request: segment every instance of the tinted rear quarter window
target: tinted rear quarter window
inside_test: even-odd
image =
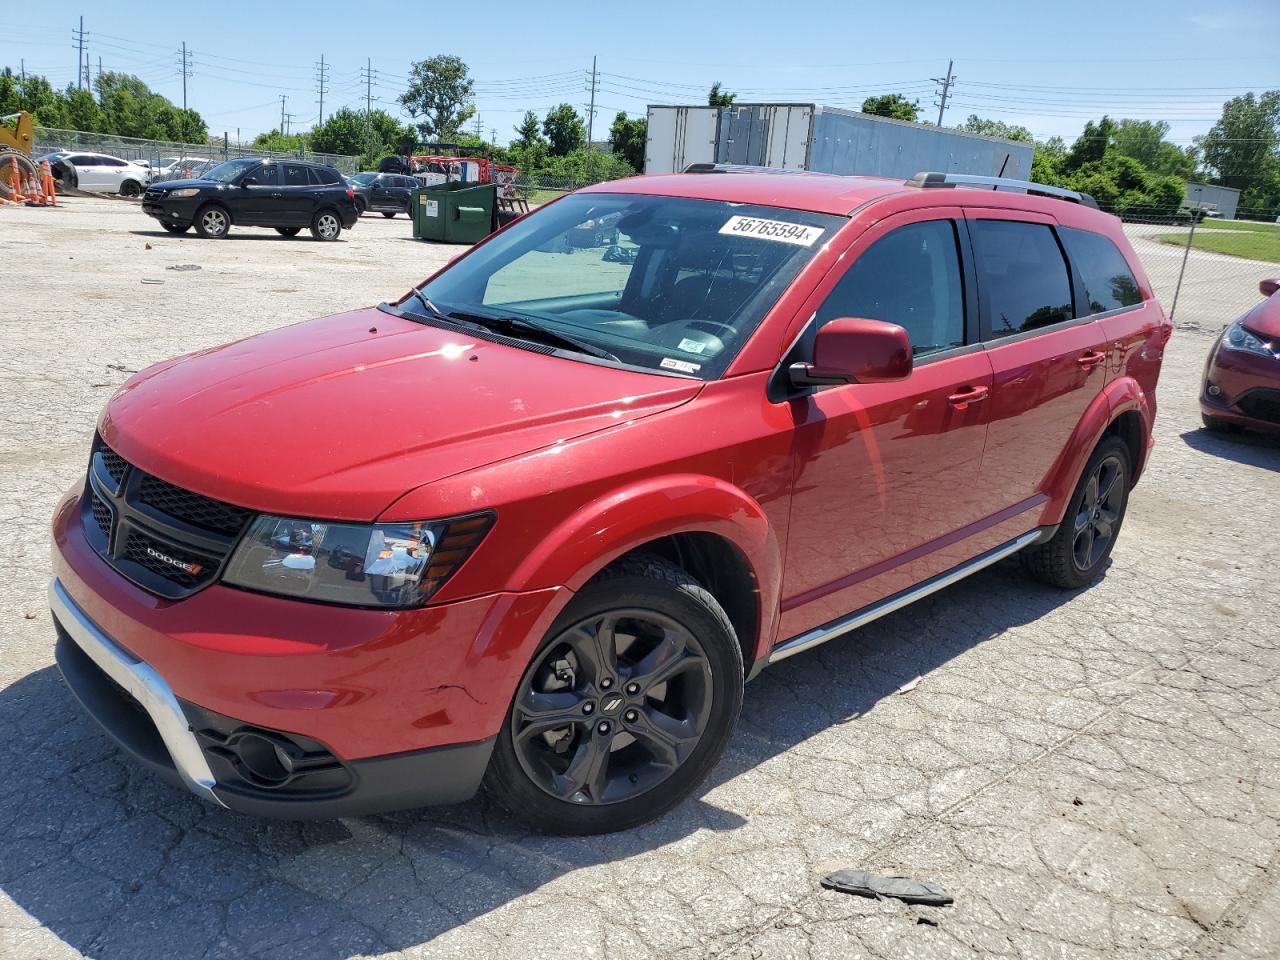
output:
[[[1122,253],[1108,237],[1088,231],[1061,227],[1060,236],[1085,286],[1090,314],[1094,314],[1140,304],[1142,297],[1137,282]]]
[[[328,185],[338,184],[340,181],[339,175],[336,169],[328,167],[314,167],[313,170],[321,184]]]
[[[1044,224],[999,220],[973,220],[970,224],[977,268],[980,297],[983,303],[982,334],[984,339],[994,339],[1034,330],[1071,319],[1073,315],[1071,286],[1067,265],[1052,229]]]

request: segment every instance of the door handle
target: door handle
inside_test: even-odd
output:
[[[1081,367],[1087,370],[1103,362],[1107,356],[1106,352],[1094,351],[1088,351],[1077,358],[1076,362]]]
[[[272,198],[282,198],[282,193],[278,192],[273,192],[271,195]]]
[[[947,397],[949,402],[957,411],[963,411],[968,409],[969,404],[981,402],[989,396],[989,390],[986,386],[980,387],[965,387]]]

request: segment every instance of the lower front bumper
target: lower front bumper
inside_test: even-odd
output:
[[[157,670],[124,650],[90,620],[55,579],[49,590],[51,608],[58,631],[57,662],[65,682],[85,709],[119,745],[169,782],[181,785],[221,807],[253,815],[298,819],[313,819],[364,815],[383,811],[465,801],[475,794],[487,767],[494,739],[345,761],[318,741],[243,723],[180,700]]]

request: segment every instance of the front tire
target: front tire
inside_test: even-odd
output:
[[[311,234],[315,239],[328,242],[337,240],[342,231],[342,226],[337,214],[331,210],[322,210],[315,216],[310,229]]]
[[[1132,466],[1127,444],[1117,436],[1108,436],[1099,443],[1088,461],[1059,528],[1050,541],[1023,550],[1024,563],[1031,574],[1043,582],[1064,589],[1076,589],[1093,581],[1104,567],[1118,536],[1125,516],[1132,475]]]
[[[383,211],[382,214],[384,217],[390,219],[396,217],[396,211]]]
[[[161,225],[163,229],[172,234],[182,234],[187,232],[191,228],[191,224],[181,224],[166,222],[162,222]]]
[[[491,796],[511,813],[546,833],[586,835],[623,830],[657,818],[690,795],[717,763],[731,735],[741,707],[744,680],[741,649],[731,623],[716,598],[684,570],[658,557],[646,556],[620,561],[589,582],[555,621],[524,674],[496,742],[485,785]]]
[[[230,228],[230,216],[224,208],[215,204],[211,204],[202,208],[197,214],[194,225],[197,232],[201,237],[208,239],[221,239],[226,237]]]

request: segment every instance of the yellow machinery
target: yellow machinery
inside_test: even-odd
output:
[[[39,180],[39,171],[30,156],[33,139],[33,122],[29,112],[23,111],[0,118],[0,199],[11,199],[13,192],[11,186],[12,166],[16,162],[23,182]]]

